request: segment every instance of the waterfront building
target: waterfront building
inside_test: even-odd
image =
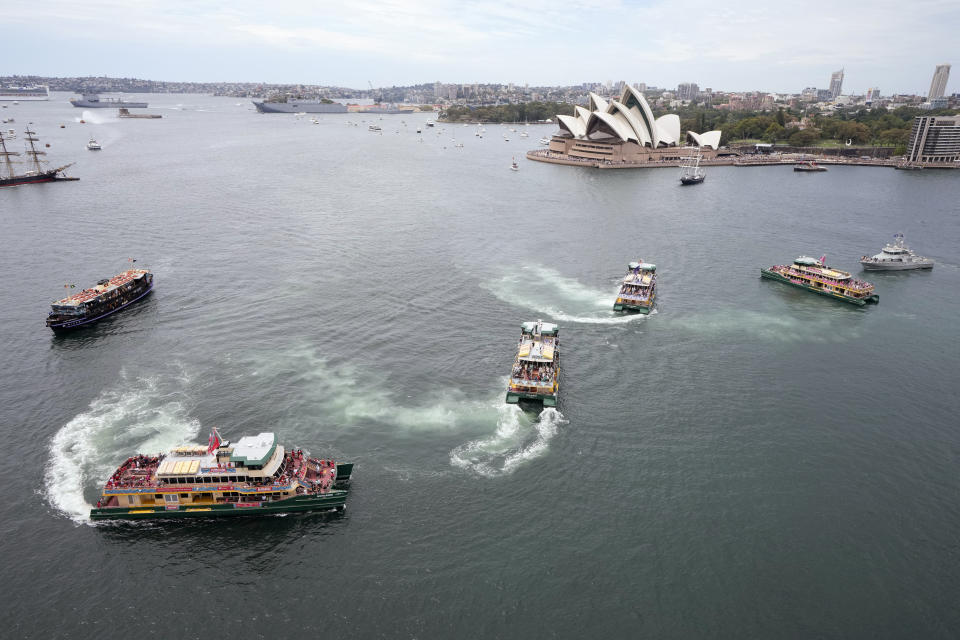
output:
[[[834,100],[841,94],[844,75],[844,70],[834,71],[831,75],[829,91],[830,93],[830,100]]]
[[[951,64],[942,64],[936,66],[935,72],[932,79],[928,95],[928,100],[931,101],[936,98],[942,98],[945,94],[946,87],[951,67]]]
[[[629,85],[625,85],[618,100],[606,100],[594,93],[590,93],[588,108],[575,106],[573,115],[561,114],[557,116],[560,130],[553,136],[549,145],[549,161],[571,162],[594,161],[614,163],[678,162],[682,154],[681,147],[685,141],[702,147],[706,159],[715,157],[720,141],[721,131],[698,133],[688,131],[684,139],[681,135],[680,118],[675,114],[666,114],[656,119],[642,92]]]
[[[924,165],[934,164],[939,165],[946,165],[960,161],[960,116],[917,116],[914,121],[908,146],[907,160],[909,164]]]
[[[871,104],[876,101],[880,100],[880,93],[878,88],[874,87],[867,90],[865,101],[867,104]]]

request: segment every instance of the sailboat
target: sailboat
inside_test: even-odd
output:
[[[696,152],[682,157],[680,167],[681,168],[680,181],[682,185],[690,185],[702,183],[705,179],[705,173],[700,164],[702,153],[700,147],[695,147]],[[695,148],[691,147],[691,150]]]
[[[80,179],[64,176],[63,171],[72,165],[72,163],[64,166],[52,169],[44,169],[38,156],[47,154],[43,151],[37,151],[33,143],[40,141],[34,137],[35,133],[29,127],[25,130],[26,136],[24,140],[29,144],[29,150],[24,153],[31,158],[34,169],[21,174],[16,174],[10,157],[22,155],[17,152],[9,152],[6,147],[4,136],[0,133],[0,159],[7,168],[6,177],[0,172],[0,186],[12,186],[24,184],[59,181],[74,181]]]
[[[513,171],[518,171],[519,169],[519,165],[516,160],[514,156],[510,168]]]

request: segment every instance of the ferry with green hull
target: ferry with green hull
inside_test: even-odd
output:
[[[91,520],[121,519],[128,520],[250,516],[322,510],[343,511],[353,464],[310,457],[300,449],[287,450],[277,442],[274,434],[267,432],[241,438],[234,444],[222,440],[215,428],[207,446],[181,446],[159,456],[139,455],[128,458],[107,480],[96,506],[90,513]]]
[[[776,265],[766,269],[761,269],[761,277],[777,281],[809,291],[860,306],[879,302],[879,295],[874,292],[874,285],[851,277],[850,273],[829,267],[824,264],[825,256],[818,259],[806,256],[800,256],[790,265]]]
[[[656,295],[656,264],[639,261],[629,263],[627,273],[622,282],[614,307],[615,311],[637,312],[643,314],[649,314],[653,307]]]
[[[506,403],[516,404],[523,400],[541,402],[544,407],[556,407],[559,387],[559,328],[557,324],[538,322],[526,322],[521,325],[521,335],[518,345],[518,350],[508,386],[506,397]]]

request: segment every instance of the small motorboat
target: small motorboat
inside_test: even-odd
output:
[[[101,150],[102,148],[101,146],[95,139],[91,138],[88,142],[86,146],[88,150]]]

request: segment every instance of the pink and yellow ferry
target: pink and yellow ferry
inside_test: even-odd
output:
[[[344,510],[353,464],[309,457],[302,449],[287,450],[276,441],[275,434],[267,432],[241,438],[235,444],[222,440],[215,429],[207,446],[182,446],[157,456],[139,454],[128,459],[107,479],[96,506],[90,514],[92,520],[115,519],[144,519],[262,515],[317,510]]]

